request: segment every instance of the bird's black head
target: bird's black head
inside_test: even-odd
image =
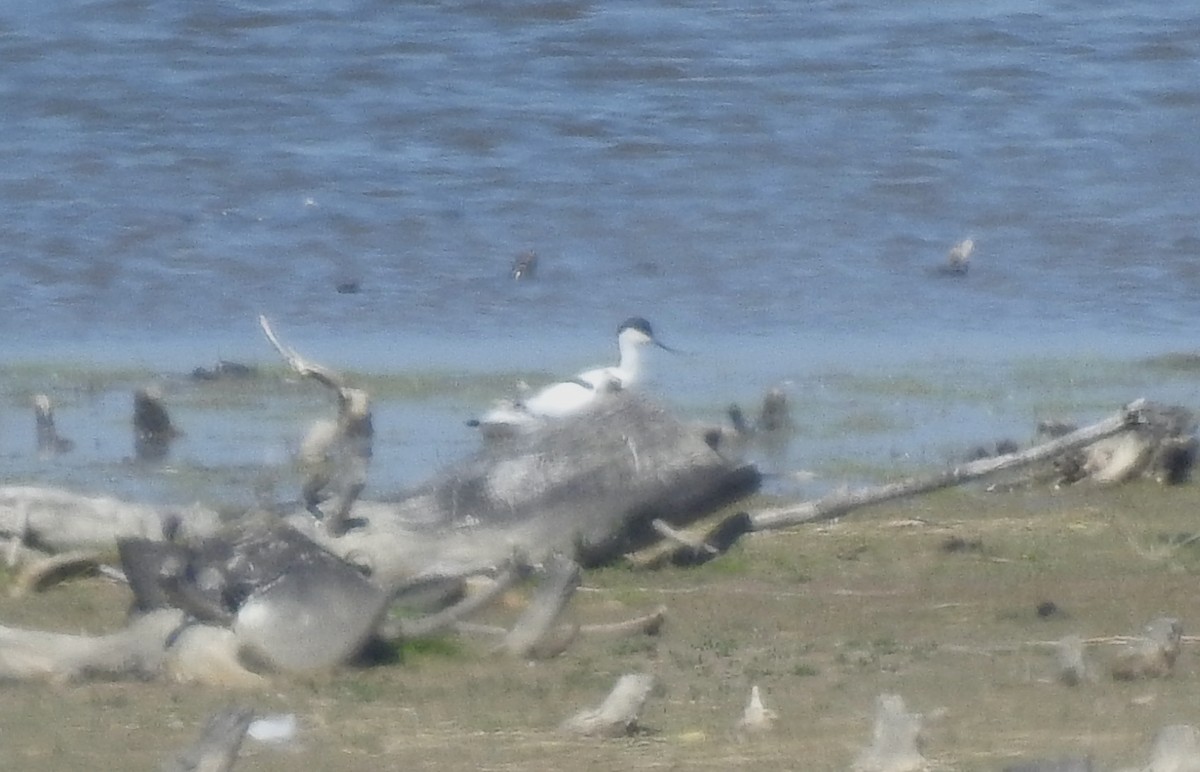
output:
[[[631,317],[622,322],[618,329],[618,335],[628,329],[633,329],[643,333],[650,338],[655,338],[650,324],[645,318],[639,317]]]

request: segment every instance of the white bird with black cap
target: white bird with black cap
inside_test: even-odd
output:
[[[585,409],[604,394],[630,388],[638,382],[643,372],[644,347],[651,344],[668,351],[679,353],[656,339],[649,321],[641,317],[630,317],[618,327],[617,335],[619,358],[618,365],[585,370],[571,379],[551,384],[531,395],[493,409],[479,419],[467,422],[485,431],[501,433],[505,431],[535,424],[543,420],[567,417]]]

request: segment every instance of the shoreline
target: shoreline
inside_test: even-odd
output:
[[[806,499],[838,487],[854,487],[951,465],[978,447],[1009,439],[1023,445],[1033,436],[1038,421],[1049,418],[1086,424],[1139,397],[1195,409],[1200,376],[1200,357],[1178,354],[1160,358],[1029,358],[990,361],[948,358],[935,363],[913,360],[901,366],[878,360],[856,367],[813,364],[755,379],[735,370],[669,369],[679,361],[657,361],[658,371],[646,389],[686,419],[708,424],[726,423],[726,407],[733,401],[753,416],[766,389],[784,382],[796,430],[773,447],[749,446],[748,458],[767,473],[769,493]],[[206,383],[190,379],[191,368],[216,364],[194,360],[179,369],[148,367],[109,368],[84,362],[57,367],[49,356],[43,362],[7,366],[0,375],[0,398],[10,407],[0,415],[0,455],[9,461],[5,483],[66,485],[77,489],[184,503],[203,499],[249,507],[260,494],[287,499],[298,491],[291,460],[310,422],[332,415],[331,398],[317,386],[297,382],[280,362],[265,354],[246,363],[261,368],[255,379]],[[430,369],[390,374],[347,370],[343,374],[372,393],[376,430],[375,453],[365,498],[391,498],[478,449],[478,439],[464,422],[525,379],[533,383],[553,376],[547,371],[459,371]],[[168,407],[184,433],[163,465],[149,466],[132,461],[131,392],[149,381],[164,385]],[[58,428],[77,445],[72,452],[47,460],[36,455],[31,399],[43,391],[56,403]]]

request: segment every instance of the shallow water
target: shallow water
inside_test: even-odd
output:
[[[301,482],[292,460],[310,422],[334,415],[333,398],[323,389],[272,366],[247,381],[208,383],[180,375],[165,378],[155,373],[10,368],[0,385],[0,457],[8,468],[6,483],[37,483],[165,503],[203,502],[237,512],[256,505],[279,506],[297,500]],[[1138,396],[1192,406],[1200,373],[1198,360],[1131,360],[1098,358],[1033,359],[1009,362],[937,359],[908,366],[892,364],[800,370],[782,385],[792,399],[793,431],[753,440],[739,450],[766,474],[765,492],[791,498],[812,498],[845,486],[863,485],[939,469],[968,459],[977,448],[991,449],[1002,439],[1029,445],[1039,419],[1062,419],[1083,423],[1105,417]],[[376,431],[375,450],[366,497],[391,499],[480,448],[479,438],[463,421],[487,404],[480,396],[518,373],[409,376],[352,375],[348,378],[372,389]],[[184,432],[160,463],[135,459],[131,421],[133,389],[148,382],[160,384],[175,422]],[[47,391],[56,402],[58,431],[76,444],[69,453],[48,457],[37,454],[31,400],[36,391]],[[673,404],[685,419],[708,425],[727,423],[722,403],[698,392]],[[752,418],[757,412],[759,393],[747,389],[736,398]]]
[[[780,466],[877,468],[887,458],[933,461],[968,443],[1021,432],[1043,411],[1089,414],[1141,394],[1187,402],[1196,395],[1191,375],[1136,375],[1141,356],[1191,350],[1200,312],[1199,205],[1200,7],[1178,0],[1143,7],[1120,3],[751,2],[726,7],[682,2],[336,2],[73,0],[48,5],[21,0],[0,8],[0,291],[0,358],[14,366],[40,362],[75,369],[139,368],[172,381],[219,358],[273,364],[254,317],[267,312],[287,342],[334,368],[388,374],[493,375],[500,396],[522,376],[565,374],[609,359],[616,323],[638,313],[690,356],[658,358],[652,389],[690,415],[716,421],[728,401],[753,402],[770,385],[788,382],[807,431]],[[379,487],[390,492],[473,447],[460,422],[488,404],[479,387],[380,403]],[[272,402],[242,406],[233,433],[191,431],[175,452],[197,465],[278,463],[322,401],[308,396],[284,418],[246,420]],[[96,396],[54,395],[92,448],[85,482],[125,475],[127,389]],[[0,440],[14,479],[50,473],[24,465],[28,388],[18,388],[0,425]],[[950,245],[970,235],[978,246],[967,276],[938,274]],[[536,280],[513,283],[507,268],[527,248],[541,256]],[[895,396],[885,384],[914,377],[938,396]],[[181,391],[181,422],[204,421]],[[1026,379],[1027,362],[1051,369],[1058,377]]]

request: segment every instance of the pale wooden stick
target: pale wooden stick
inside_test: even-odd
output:
[[[1180,649],[1182,637],[1182,626],[1176,618],[1160,617],[1152,621],[1146,626],[1144,635],[1131,640],[1120,650],[1114,660],[1111,668],[1113,677],[1118,680],[1130,680],[1142,678],[1161,678],[1171,675]]]
[[[563,730],[587,736],[612,737],[626,736],[637,730],[639,714],[654,685],[653,676],[646,674],[628,674],[622,676],[599,707],[585,710],[566,720],[561,726]]]
[[[525,576],[528,569],[523,563],[514,563],[500,573],[488,588],[468,596],[458,603],[436,613],[413,619],[389,620],[380,627],[378,633],[381,638],[392,641],[432,636],[453,627],[465,618],[488,606]],[[496,628],[500,633],[506,632],[501,628]]]
[[[525,611],[505,638],[501,648],[509,654],[521,658],[544,658],[561,652],[571,641],[579,628],[569,629],[566,635],[552,634],[552,628],[580,584],[581,568],[575,561],[560,555],[549,562],[546,576],[538,588]]]
[[[247,708],[230,707],[221,710],[209,718],[200,736],[194,744],[162,768],[163,772],[229,772],[234,768],[240,747],[254,715],[253,710]]]
[[[911,772],[925,768],[925,760],[918,749],[921,731],[921,717],[917,714],[908,713],[903,698],[894,694],[882,694],[877,699],[877,708],[871,743],[856,759],[853,768],[856,772]]]
[[[281,343],[264,315],[259,315],[259,325],[270,343],[293,370],[303,377],[309,377],[333,390],[338,398],[337,422],[319,421],[312,426],[302,445],[299,457],[307,475],[302,489],[305,505],[315,516],[325,517],[317,505],[325,488],[334,483],[340,488],[338,500],[327,522],[329,533],[339,536],[347,530],[351,510],[365,486],[373,446],[373,427],[369,396],[366,391],[347,386],[341,376],[333,370],[305,359],[293,349]]]
[[[31,592],[40,592],[55,584],[74,576],[95,574],[98,570],[101,558],[101,554],[93,551],[71,551],[50,556],[28,564],[19,572],[10,589],[11,597],[20,597]]]
[[[760,511],[751,515],[753,531],[787,528],[806,523],[832,519],[866,506],[957,485],[1003,471],[1010,470],[1047,460],[1143,424],[1146,420],[1143,412],[1147,407],[1147,401],[1140,399],[1126,406],[1118,413],[1097,423],[1021,452],[975,461],[932,475],[845,493],[838,493],[813,501]]]
[[[742,736],[764,733],[770,731],[778,717],[774,711],[764,706],[758,685],[752,685],[749,699],[742,716],[738,723],[738,731]]]

